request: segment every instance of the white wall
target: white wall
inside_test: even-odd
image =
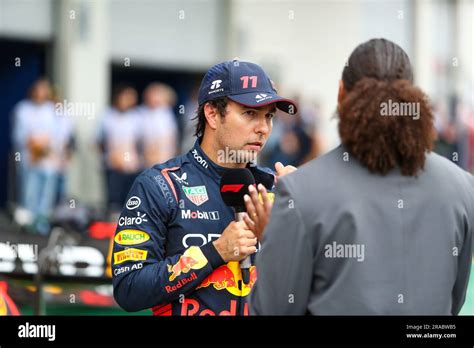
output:
[[[474,1],[470,0],[461,0],[456,10],[457,12],[457,21],[456,25],[457,33],[457,40],[456,55],[458,58],[459,62],[458,66],[456,90],[463,99],[464,103],[469,103],[470,107],[474,107]]]
[[[51,38],[53,30],[52,27],[52,0],[0,0],[0,35],[4,37],[21,37],[25,39],[38,40],[47,40]]]
[[[73,113],[68,115],[75,125],[77,140],[77,149],[71,165],[68,169],[69,191],[71,196],[86,202],[99,204],[104,199],[102,170],[99,164],[98,150],[95,146],[94,140],[101,115],[107,104],[110,85],[110,65],[108,47],[108,0],[93,1],[89,0],[61,0],[56,10],[55,29],[54,73],[56,82],[60,88],[61,100],[73,106]],[[81,111],[81,107],[92,113]]]
[[[225,23],[221,22],[222,15],[221,11],[225,9],[226,1],[220,0],[195,0],[191,1],[179,0],[114,0],[109,3],[110,40],[109,42],[111,58],[117,62],[123,62],[125,57],[130,58],[131,64],[155,65],[178,68],[186,70],[201,69],[207,69],[209,65],[215,64],[226,50],[226,42],[222,39],[222,35],[227,29]]]

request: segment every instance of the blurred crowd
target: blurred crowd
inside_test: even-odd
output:
[[[101,118],[96,140],[102,155],[102,161],[106,179],[107,207],[111,214],[119,212],[124,202],[129,189],[137,175],[146,168],[165,161],[178,154],[178,130],[176,117],[173,108],[176,103],[176,94],[169,86],[158,83],[152,83],[143,91],[143,104],[137,107],[138,97],[137,92],[133,87],[126,85],[116,86],[113,91],[112,105],[106,110]]]
[[[114,86],[110,105],[98,118],[93,143],[100,156],[105,181],[106,203],[104,210],[109,220],[113,222],[124,203],[129,188],[136,176],[145,169],[188,151],[193,146],[195,126],[194,118],[197,107],[197,89],[193,90],[183,107],[177,106],[177,93],[168,85],[154,81],[143,90],[140,105],[138,91],[132,85],[122,84]],[[26,99],[18,102],[13,111],[12,143],[15,161],[13,178],[15,182],[15,199],[14,220],[30,232],[46,235],[51,231],[50,219],[55,209],[68,199],[67,184],[67,170],[75,151],[75,125],[66,108],[61,107],[48,80],[41,78],[33,83]],[[327,149],[320,130],[321,111],[317,102],[306,102],[298,96],[293,96],[299,106],[298,114],[291,116],[281,113],[274,119],[273,132],[258,160],[260,165],[272,168],[278,160],[286,165],[299,166],[319,155]],[[454,99],[450,108],[442,108],[441,104],[435,105],[436,125],[439,135],[435,150],[467,170],[474,171],[474,109],[464,107]]]
[[[56,107],[50,84],[47,79],[38,79],[31,87],[28,93],[28,98],[19,102],[15,107],[13,114],[12,138],[15,162],[15,183],[17,208],[15,212],[15,220],[21,225],[29,226],[32,230],[41,234],[47,234],[49,230],[49,217],[54,206],[66,197],[66,178],[65,171],[74,150],[74,132],[72,120],[62,112],[58,113]]]
[[[448,102],[444,104],[439,102],[434,105],[435,126],[438,132],[438,139],[435,145],[435,151],[459,165],[474,174],[474,108],[455,95],[448,97]]]

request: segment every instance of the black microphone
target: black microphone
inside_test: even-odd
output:
[[[268,191],[272,190],[274,185],[276,181],[276,176],[272,174],[258,170],[254,171],[251,171],[253,175],[257,185],[262,184]]]
[[[255,185],[255,180],[250,170],[246,168],[242,168],[238,169],[230,169],[225,172],[221,178],[220,189],[221,196],[227,206],[229,206],[233,208],[235,215],[235,221],[242,221],[246,213],[244,197],[245,194],[249,194],[248,187],[250,185]],[[240,266],[242,274],[243,283],[248,284],[250,280],[250,274],[251,260],[250,255],[240,261]]]

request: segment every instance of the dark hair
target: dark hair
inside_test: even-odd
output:
[[[33,93],[38,84],[43,83],[48,83],[46,84],[50,85],[50,83],[49,79],[45,76],[41,76],[35,80],[30,86],[27,91],[27,96],[29,99],[33,98]]]
[[[135,91],[135,89],[133,85],[128,83],[117,83],[112,89],[112,93],[111,97],[112,101],[112,104],[115,104],[117,100],[117,99],[121,94],[127,90],[131,89],[131,90]]]
[[[427,96],[418,88],[413,85],[413,75],[411,65],[407,54],[396,44],[385,39],[373,39],[358,46],[352,53],[342,75],[344,87],[347,93],[338,108],[339,120],[339,133],[343,144],[350,153],[372,172],[384,175],[397,166],[400,168],[402,175],[415,176],[419,170],[424,169],[425,159],[425,153],[431,151],[436,135],[433,124],[433,117]],[[383,114],[382,109],[388,105],[415,105],[419,106],[417,118],[411,117],[390,117]]]
[[[193,120],[197,120],[195,135],[200,139],[203,137],[206,123],[206,119],[204,111],[204,107],[206,103],[208,103],[217,109],[221,116],[225,116],[228,99],[227,97],[220,97],[213,100],[206,102],[202,104],[198,107],[196,117],[193,118]]]

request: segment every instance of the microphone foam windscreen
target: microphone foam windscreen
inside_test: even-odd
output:
[[[257,185],[262,184],[267,190],[271,190],[273,188],[275,181],[275,176],[269,173],[257,170],[252,172],[253,175],[255,179]]]
[[[220,190],[221,196],[227,206],[236,207],[245,207],[244,198],[243,200],[244,195],[249,193],[248,188],[249,185],[255,185],[255,180],[250,170],[246,168],[240,168],[238,169],[230,169],[225,172],[221,178],[220,186]]]

